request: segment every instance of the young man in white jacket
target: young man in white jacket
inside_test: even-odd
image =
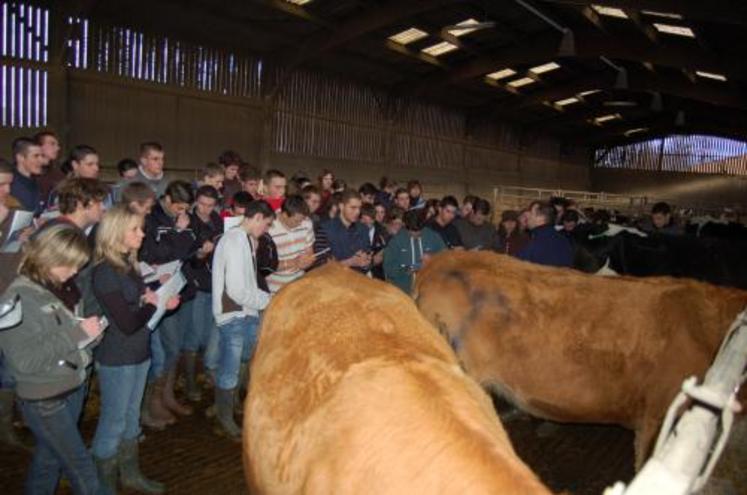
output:
[[[265,201],[254,201],[247,206],[242,223],[224,234],[215,249],[212,268],[212,308],[219,332],[219,359],[215,390],[215,404],[216,418],[220,426],[231,438],[240,438],[240,430],[234,420],[234,393],[238,383],[242,354],[251,353],[256,342],[259,323],[259,312],[267,306],[270,300],[270,293],[260,290],[257,284],[257,263],[255,252],[259,238],[267,232],[275,217],[271,207]]]

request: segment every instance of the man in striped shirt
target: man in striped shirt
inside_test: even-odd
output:
[[[286,198],[277,217],[270,228],[269,233],[276,245],[279,261],[277,270],[266,278],[271,292],[275,293],[288,283],[293,281],[302,276],[315,260],[313,248],[315,238],[312,223],[309,217],[309,208],[301,195],[293,195]]]

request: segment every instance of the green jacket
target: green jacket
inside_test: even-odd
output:
[[[403,228],[399,233],[392,238],[384,251],[384,257],[383,266],[386,279],[406,293],[411,294],[414,273],[422,267],[422,258],[424,254],[433,255],[447,248],[440,235],[428,228],[423,229],[419,238],[413,238],[407,230]]]
[[[11,299],[18,295],[22,304],[23,320],[18,326],[0,331],[0,348],[4,364],[16,381],[16,393],[20,398],[32,400],[49,398],[77,388],[87,379],[87,369],[91,362],[91,352],[84,346],[91,340],[81,327],[74,314],[68,310],[58,298],[47,289],[23,276],[18,276],[10,285],[1,299],[6,300]]]

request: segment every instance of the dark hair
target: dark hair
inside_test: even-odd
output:
[[[334,179],[334,174],[331,170],[324,168],[326,169],[322,169],[322,170],[318,176],[318,179],[321,184],[322,179],[327,175],[332,175]]]
[[[232,205],[235,207],[239,207],[246,208],[250,203],[254,201],[253,197],[247,192],[243,191],[239,191],[233,195],[232,200]]]
[[[406,189],[408,193],[408,195],[412,188],[416,187],[420,189],[421,195],[423,189],[421,183],[417,180],[411,180],[407,182],[407,186]]]
[[[348,189],[341,193],[340,203],[345,204],[346,204],[351,201],[351,200],[356,199],[360,200],[361,198],[360,194],[356,191],[353,189]]]
[[[68,174],[73,171],[72,161],[79,162],[89,155],[94,154],[98,154],[96,150],[92,147],[87,145],[75,145],[70,152],[67,160],[61,165],[61,169],[63,173]]]
[[[33,139],[37,145],[42,145],[43,143],[44,138],[48,137],[52,137],[56,139],[58,139],[58,137],[56,133],[50,130],[44,130],[46,131],[41,131],[37,133],[33,136]]]
[[[536,206],[539,215],[545,218],[548,224],[554,224],[556,219],[556,211],[554,206],[548,202],[540,201],[533,201],[528,208],[531,210]]]
[[[401,194],[407,194],[409,198],[409,193],[407,189],[401,187],[395,190],[394,196],[395,198]]]
[[[209,185],[203,185],[196,190],[195,195],[195,200],[201,196],[207,197],[213,199],[217,202],[219,201],[220,197],[218,190],[214,187]]]
[[[209,162],[202,168],[201,173],[201,177],[214,177],[225,174],[224,166],[213,162]]]
[[[342,191],[343,191],[347,190],[347,184],[345,180],[341,179],[335,179],[333,183],[332,188],[333,190]]]
[[[571,222],[578,223],[580,217],[579,216],[578,212],[575,210],[566,210],[561,217],[561,222]]]
[[[405,213],[404,209],[394,206],[387,210],[385,219],[385,223],[389,223],[394,220],[398,219],[402,220]]]
[[[144,156],[151,151],[163,152],[163,148],[160,143],[153,141],[147,141],[149,142],[144,142],[140,144],[139,151],[139,156]]]
[[[10,163],[5,160],[1,158],[0,159],[0,173],[8,174],[12,174],[13,172],[13,167]]]
[[[86,178],[70,178],[61,182],[57,188],[59,210],[61,214],[70,214],[75,211],[79,203],[85,208],[93,202],[100,202],[104,200],[109,192],[107,186],[102,182],[96,179]]]
[[[404,224],[405,228],[409,231],[421,231],[424,227],[425,220],[424,209],[419,209],[417,210],[410,210],[405,213],[403,219]]]
[[[261,176],[260,171],[255,167],[249,164],[244,164],[241,168],[239,172],[239,181],[244,182],[251,180],[259,180]]]
[[[164,193],[164,196],[168,196],[172,203],[183,203],[190,204],[193,202],[194,198],[193,192],[191,186],[188,182],[181,180],[175,180],[169,183]]]
[[[565,209],[569,206],[570,202],[566,198],[557,196],[552,196],[549,201],[549,204],[555,207],[559,206]]]
[[[387,187],[391,187],[396,185],[395,181],[386,176],[382,176],[379,182],[379,188],[382,190],[386,189]]]
[[[478,197],[474,195],[466,195],[463,199],[462,203],[463,205],[468,203],[473,205],[473,207],[475,202],[478,198]]]
[[[360,217],[366,216],[371,217],[369,218],[375,219],[376,214],[376,210],[374,205],[367,203],[362,205],[360,212]]]
[[[15,161],[15,157],[20,154],[25,156],[31,146],[39,146],[33,139],[26,137],[19,137],[12,141],[12,146],[11,144],[13,158]]]
[[[358,192],[362,195],[370,195],[374,196],[377,194],[378,190],[374,185],[368,182],[366,183],[365,183],[359,187]]]
[[[286,198],[281,207],[281,211],[290,217],[295,215],[300,214],[306,217],[310,214],[308,206],[302,196],[297,194],[294,194],[287,197]]]
[[[265,180],[268,184],[272,179],[277,178],[284,178],[286,177],[284,173],[276,169],[269,169],[265,174]]]
[[[317,187],[313,185],[309,185],[305,187],[304,187],[302,191],[302,195],[304,199],[304,200],[308,200],[310,196],[315,194],[321,196],[321,194],[318,187]]]
[[[440,202],[438,199],[433,198],[428,200],[425,203],[425,208],[426,210],[430,208],[431,208],[435,211],[438,206],[439,206]]]
[[[117,165],[118,174],[122,177],[127,171],[138,168],[138,164],[134,160],[129,158],[126,158],[119,161]]]
[[[246,207],[244,215],[247,218],[251,218],[258,214],[260,214],[264,218],[275,218],[275,213],[270,205],[266,201],[262,200],[256,200],[250,202]]]
[[[491,207],[490,203],[486,200],[481,198],[475,198],[473,205],[473,212],[480,213],[484,215],[488,215],[491,211]]]
[[[664,202],[657,202],[652,206],[651,213],[654,214],[671,214],[671,207],[668,203]]]
[[[457,199],[453,196],[449,195],[447,195],[440,200],[439,205],[441,207],[454,206],[452,207],[457,208],[459,207]]]
[[[242,162],[241,156],[236,152],[232,150],[226,150],[221,153],[218,158],[218,163],[225,167],[234,166],[241,166]]]
[[[133,181],[128,184],[122,189],[120,201],[123,204],[128,205],[133,202],[139,203],[143,203],[149,199],[156,200],[156,193],[147,185],[143,182],[139,181]]]

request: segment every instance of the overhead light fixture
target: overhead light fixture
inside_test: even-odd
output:
[[[555,70],[560,68],[560,65],[554,62],[550,62],[545,64],[544,64],[530,68],[529,71],[537,75]]]
[[[496,81],[510,77],[516,74],[516,71],[510,68],[504,68],[506,69],[499,70],[486,75],[485,77],[494,81]]]
[[[615,120],[623,119],[621,115],[616,113],[617,114],[609,114],[601,116],[594,118],[594,123],[598,125],[600,125],[603,123]]]
[[[435,57],[448,53],[457,49],[458,47],[452,43],[445,41],[436,44],[422,49],[422,52]]]
[[[594,89],[585,91],[579,93],[579,96],[584,97],[585,97],[601,92],[601,90],[599,89]]]
[[[630,136],[648,131],[648,128],[644,127],[640,127],[642,128],[636,128],[630,129],[625,131],[624,134],[626,137],[630,137]]]
[[[603,106],[610,107],[634,107],[638,105],[637,101],[623,100],[611,100],[603,102]]]
[[[686,37],[695,38],[695,34],[692,29],[686,26],[682,26],[660,23],[653,23],[654,27],[660,32],[674,35]]]
[[[574,97],[571,97],[559,100],[558,100],[554,102],[554,105],[561,107],[562,107],[576,103],[580,101],[578,98]]]
[[[287,2],[295,5],[302,6],[307,4],[311,2],[313,0],[284,0]]]
[[[716,80],[724,82],[727,81],[727,77],[725,75],[703,71],[695,71],[696,75],[700,77],[705,78]]]
[[[682,20],[683,18],[682,14],[663,12],[647,10],[642,10],[641,13],[645,15],[651,16],[671,19]]]
[[[507,85],[512,87],[515,88],[522,87],[537,82],[533,79],[529,77],[526,77],[518,79],[508,82]]]
[[[414,27],[408,29],[391,36],[388,39],[399,44],[404,45],[417,41],[428,36],[428,33]]]
[[[477,20],[473,18],[468,19],[463,21],[456,24],[456,26],[466,26],[462,29],[458,29],[452,28],[447,31],[452,35],[458,37],[468,34],[477,30],[479,28],[473,27],[468,27],[471,26],[480,24]]]
[[[591,8],[597,12],[598,14],[613,17],[627,19],[628,16],[622,9],[618,8],[592,4]]]

